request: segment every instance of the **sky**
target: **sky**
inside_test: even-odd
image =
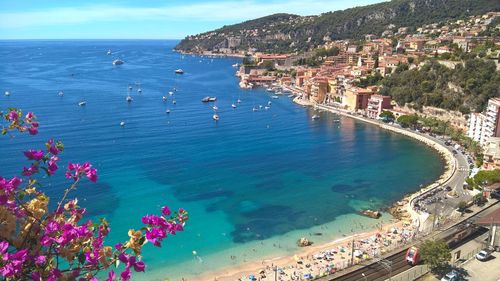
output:
[[[115,1],[101,0],[0,0],[0,39],[181,39],[187,36],[215,29],[222,26],[236,23],[276,13],[289,13],[301,15],[315,15],[327,12],[381,2],[384,0],[217,0],[213,1],[201,0],[119,0]]]

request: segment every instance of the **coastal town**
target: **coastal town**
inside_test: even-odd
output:
[[[143,280],[190,281],[500,281],[500,0],[395,0],[337,1],[309,0],[191,1],[117,1],[60,3],[0,3],[0,58],[0,85],[4,94],[0,99],[0,168],[0,277],[6,281],[116,281]]]
[[[500,97],[492,97],[487,100],[485,111],[476,113],[449,110],[431,106],[416,107],[411,104],[398,104],[378,81],[405,70],[420,69],[432,60],[449,69],[454,69],[463,61],[456,58],[460,55],[481,52],[480,57],[496,63],[496,71],[500,70],[500,37],[484,35],[489,30],[500,30],[500,12],[490,12],[486,14],[448,22],[425,25],[410,33],[409,28],[388,26],[381,37],[366,33],[363,40],[330,40],[315,50],[299,54],[294,53],[276,54],[257,52],[253,49],[238,51],[239,38],[230,37],[215,49],[199,52],[204,55],[225,55],[242,57],[243,61],[236,73],[240,80],[240,87],[244,89],[264,88],[274,99],[286,95],[299,105],[312,107],[319,111],[329,111],[361,120],[414,138],[425,143],[439,151],[446,163],[447,171],[438,181],[395,203],[389,212],[398,219],[397,223],[359,236],[353,242],[342,240],[310,249],[292,258],[266,261],[254,266],[265,269],[251,270],[252,266],[244,267],[235,272],[216,272],[205,279],[226,280],[305,280],[309,279],[338,280],[388,280],[386,272],[379,275],[363,269],[363,265],[378,264],[378,270],[383,271],[384,254],[396,252],[425,238],[442,235],[443,230],[459,221],[465,222],[463,209],[480,211],[486,206],[494,206],[499,197],[500,186],[493,175],[479,185],[475,180],[484,177],[484,173],[496,174],[500,166]],[[441,132],[432,125],[428,125],[429,119],[452,128]],[[490,248],[498,244],[498,233],[487,234]],[[406,267],[395,272],[400,274],[396,280],[415,280],[405,276],[405,270],[413,270]],[[345,270],[350,277],[323,277]],[[375,218],[380,217],[378,211],[366,210],[362,214]],[[471,230],[457,230],[454,237],[470,235]],[[363,274],[353,279],[352,267]],[[308,247],[309,241],[304,237],[298,243]],[[456,280],[454,271],[447,274],[450,280]],[[458,256],[452,259],[455,264],[460,260]],[[483,248],[484,244],[475,249],[476,253]],[[312,119],[320,119],[319,115],[312,115]]]

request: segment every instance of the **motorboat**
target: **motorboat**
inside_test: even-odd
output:
[[[162,99],[163,101],[167,101],[167,97],[163,96]]]
[[[168,109],[164,112],[166,112],[166,114],[170,114],[170,109]]]
[[[268,102],[269,107],[272,103],[271,101],[268,101]]]
[[[170,97],[171,96],[174,94],[171,90],[169,93]]]
[[[233,109],[237,107],[234,103],[231,105]]]
[[[270,96],[274,99],[278,99],[280,97],[276,95],[272,95],[274,96]]]
[[[5,91],[5,96],[9,96],[12,94],[8,91]]]
[[[114,65],[121,65],[125,62],[119,59],[115,59],[112,63]]]
[[[234,67],[239,67],[239,64],[237,63],[232,65]]]
[[[314,114],[311,118],[314,120],[316,120],[320,118],[320,116],[315,114],[315,116]]]
[[[220,119],[218,114],[214,114],[213,116],[213,120],[218,121]]]
[[[174,71],[176,72],[174,73],[178,74],[182,74],[185,72],[181,69],[178,69]]]
[[[86,105],[86,101],[82,101],[77,104],[80,106],[85,106]]]
[[[121,121],[120,124],[121,127],[125,126],[125,122],[123,121]]]
[[[130,85],[128,87],[129,90],[132,90],[133,87]]]
[[[264,107],[261,105],[259,105],[259,109],[262,109]]]
[[[142,89],[140,88],[138,88],[137,91],[138,93],[142,93]]]
[[[216,101],[216,97],[213,97],[207,96],[205,97],[200,101],[205,102],[214,102]]]
[[[242,102],[240,98],[239,100],[238,98],[237,103],[241,103]]]
[[[214,109],[212,110],[218,110],[218,108],[215,104],[212,108]]]
[[[112,53],[111,49],[110,51],[109,49],[107,52],[107,55],[111,55]]]
[[[258,111],[258,108],[254,107],[253,106],[252,111],[256,112],[254,111]]]
[[[126,99],[127,102],[132,102],[133,100],[134,99],[130,96],[127,96]]]
[[[63,95],[64,97],[64,92],[63,91],[59,91],[58,94],[58,96],[62,97]]]
[[[172,103],[173,104],[175,105],[176,104],[176,100],[173,100]]]
[[[264,110],[267,110],[271,107],[268,106],[263,107],[266,109]]]

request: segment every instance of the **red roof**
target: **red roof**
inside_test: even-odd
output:
[[[491,213],[476,220],[475,223],[475,224],[484,226],[488,226],[492,224],[492,223],[495,225],[499,225],[500,223],[500,208],[498,208],[498,209]]]

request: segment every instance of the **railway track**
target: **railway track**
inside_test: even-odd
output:
[[[411,268],[411,266],[406,262],[405,257],[406,252],[409,247],[405,247],[404,249],[385,258],[384,261],[377,261],[348,273],[340,276],[323,277],[322,281],[382,281],[387,280],[390,276],[394,276]],[[472,226],[468,226],[465,222],[460,222],[436,235],[433,239],[442,239],[448,242],[451,250],[455,249],[468,242],[479,237],[488,231],[486,228]],[[472,231],[468,232],[467,235],[462,235],[466,229],[472,227]],[[475,214],[477,215],[489,209],[489,208]],[[456,238],[458,234],[459,239]]]

